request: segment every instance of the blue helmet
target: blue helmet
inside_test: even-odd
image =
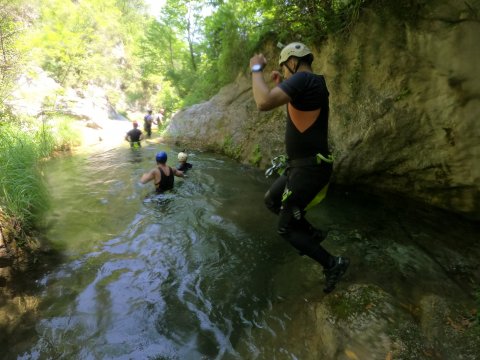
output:
[[[165,151],[161,151],[156,154],[156,161],[159,163],[165,163],[167,160],[167,153]]]

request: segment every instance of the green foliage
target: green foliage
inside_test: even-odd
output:
[[[10,91],[13,83],[20,69],[20,53],[17,47],[17,42],[21,32],[23,19],[27,18],[22,1],[14,0],[0,0],[0,42],[1,46],[0,59],[0,106],[3,107],[3,103]]]
[[[175,93],[173,108],[179,108],[206,100],[216,93],[223,86],[233,81],[239,73],[248,64],[248,60],[262,40],[275,34],[275,41],[287,42],[300,39],[306,42],[316,44],[329,34],[348,31],[358,18],[366,0],[341,1],[337,0],[322,1],[298,0],[254,0],[250,1],[236,0],[215,1],[189,0],[167,0],[158,21],[152,19],[146,31],[141,47],[143,78],[152,86],[151,75],[160,75],[164,78],[156,83],[162,92],[163,81],[168,81]]]
[[[80,87],[90,83],[119,85],[131,107],[141,107],[164,108],[172,112],[182,107],[206,100],[216,93],[223,86],[233,81],[241,70],[248,64],[248,60],[263,39],[274,34],[276,40],[284,42],[300,39],[305,42],[318,43],[328,34],[346,30],[360,17],[360,10],[366,0],[326,0],[313,2],[309,0],[230,0],[218,1],[194,0],[168,0],[156,18],[147,15],[143,1],[111,0],[46,0],[38,3],[38,18],[24,38],[22,51],[26,52],[63,85]],[[112,103],[121,103],[121,92],[110,91]]]
[[[176,110],[179,106],[181,96],[185,96],[191,84],[187,75],[192,72],[188,68],[187,52],[187,48],[183,42],[175,34],[172,27],[151,19],[146,26],[144,35],[139,44],[136,55],[141,59],[140,63],[142,87],[133,92],[129,91],[129,97],[142,102],[142,105],[146,107],[149,99],[151,107],[158,108],[165,108],[171,111]],[[147,90],[148,96],[144,97]]]
[[[221,1],[199,0],[167,0],[160,13],[155,18],[148,15],[143,0],[45,0],[31,5],[38,16],[31,23],[30,31],[26,32],[18,51],[26,52],[58,81],[65,86],[83,87],[87,84],[112,85],[108,92],[111,102],[122,107],[120,111],[150,107],[156,110],[163,107],[169,114],[183,107],[206,100],[216,94],[221,87],[233,81],[246,66],[251,55],[266,38],[285,43],[298,39],[311,44],[318,43],[329,34],[348,31],[360,15],[362,6],[369,4],[379,5],[383,1],[351,0],[323,0],[319,1],[301,0],[225,0]],[[350,75],[350,85],[353,90],[360,79],[360,62]],[[1,26],[7,29],[15,24],[15,18],[11,17],[9,21],[2,20]],[[403,4],[411,4],[406,0],[399,0]]]
[[[241,148],[237,145],[235,143],[232,137],[230,136],[229,136],[225,138],[222,148],[223,153],[228,156],[234,159],[239,159],[241,154]]]
[[[78,86],[88,82],[108,83],[120,79],[125,69],[125,60],[128,56],[130,43],[135,40],[138,35],[141,23],[134,27],[135,22],[140,22],[142,18],[130,14],[127,18],[128,7],[122,7],[124,13],[114,0],[103,0],[99,1],[89,0],[80,1],[60,0],[45,0],[40,3],[40,17],[25,42],[25,50],[29,51],[32,58],[36,59],[45,70],[49,71],[56,80],[62,84]]]
[[[66,115],[59,115],[53,114],[48,120],[48,124],[45,129],[42,133],[47,133],[50,138],[50,143],[51,145],[49,151],[45,156],[48,156],[54,150],[58,151],[59,150],[71,150],[72,148],[81,144],[81,137],[79,133],[71,124],[76,121],[75,119]]]
[[[7,212],[7,214],[17,219],[21,223],[24,230],[32,228],[39,217],[48,206],[48,195],[41,174],[39,163],[39,159],[43,156],[48,149],[49,135],[41,129],[32,132],[3,121],[0,125],[0,204]],[[47,143],[42,142],[46,139]]]
[[[257,3],[233,0],[212,6],[209,2],[197,0],[167,0],[158,21],[152,19],[141,42],[139,55],[142,59],[142,67],[144,79],[151,84],[152,76],[161,74],[164,79],[157,80],[156,84],[160,91],[167,88],[170,94],[169,98],[174,102],[170,105],[164,104],[160,106],[173,111],[179,108],[206,100],[217,92],[223,86],[233,81],[239,72],[247,63],[252,51],[262,33],[255,27],[259,26],[261,14],[256,7]],[[171,87],[164,87],[166,81]]]
[[[225,0],[221,1],[201,0],[167,0],[160,13],[154,18],[148,15],[143,0],[45,0],[32,5],[38,15],[22,42],[23,46],[18,50],[26,52],[63,85],[80,87],[90,83],[103,85],[111,84],[125,93],[129,106],[135,108],[141,107],[164,108],[172,112],[184,106],[204,101],[216,93],[223,86],[233,81],[241,70],[246,67],[249,58],[265,37],[286,43],[293,40],[300,40],[313,44],[320,42],[329,34],[348,31],[361,14],[361,7],[369,4],[380,5],[383,1],[351,0],[323,0],[319,1],[301,0]],[[117,90],[109,93],[113,103],[121,103],[122,94]],[[400,9],[413,8],[412,1],[400,0]],[[14,20],[2,21],[2,26],[13,26]]]
[[[8,214],[19,222],[23,230],[28,230],[34,227],[43,214],[49,203],[49,199],[41,170],[42,159],[49,157],[56,150],[64,150],[79,144],[79,134],[72,130],[71,118],[64,116],[58,116],[44,117],[42,122],[32,118],[17,118],[1,113],[0,120],[0,205]]]
[[[255,166],[259,166],[262,159],[262,155],[260,149],[260,147],[257,143],[250,158],[250,163]]]
[[[234,80],[240,69],[246,65],[251,54],[249,50],[252,50],[255,43],[250,39],[252,30],[250,20],[255,15],[249,6],[253,3],[237,2],[230,2],[219,8],[216,12],[206,19],[205,24],[206,39],[209,44],[205,46],[207,56],[214,62],[208,70],[217,75],[215,83],[218,87],[222,86]]]
[[[323,40],[327,35],[341,32],[348,31],[359,18],[361,8],[365,4],[366,0],[325,0],[321,1],[299,0],[273,0],[272,14],[272,21],[263,25],[269,25],[274,32],[278,34],[279,41],[286,42],[293,40],[301,40],[308,43],[317,44]]]

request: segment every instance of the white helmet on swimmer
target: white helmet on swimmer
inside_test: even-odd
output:
[[[186,161],[188,157],[187,153],[183,152],[180,152],[178,155],[178,160],[181,161]]]
[[[281,65],[288,60],[291,56],[295,56],[296,57],[301,58],[310,54],[312,54],[311,50],[305,45],[302,43],[298,42],[294,42],[287,45],[282,49],[279,60],[279,65]]]

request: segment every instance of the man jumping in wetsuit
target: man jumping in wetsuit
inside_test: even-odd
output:
[[[166,164],[167,160],[167,156],[166,152],[162,151],[156,154],[156,160],[157,166],[147,173],[143,174],[140,181],[143,185],[152,180],[154,180],[155,189],[157,193],[163,193],[164,191],[172,189],[174,185],[174,176],[182,177],[184,176],[183,172],[171,167]]]
[[[348,268],[349,259],[341,256],[333,256],[319,244],[325,238],[320,231],[315,229],[305,218],[306,210],[321,201],[325,195],[332,171],[332,159],[328,146],[329,94],[324,77],[313,73],[312,68],[313,54],[304,44],[296,42],[288,45],[281,51],[279,63],[283,70],[283,76],[285,80],[281,83],[282,75],[274,70],[270,76],[277,86],[270,90],[264,79],[262,71],[266,64],[266,58],[260,53],[250,59],[253,93],[258,110],[267,111],[287,103],[287,121],[285,137],[287,158],[287,169],[274,183],[265,195],[265,204],[270,210],[279,215],[278,233],[301,253],[308,256],[323,266],[325,277],[324,292],[330,293]]]

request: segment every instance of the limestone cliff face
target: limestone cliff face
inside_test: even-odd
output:
[[[336,158],[334,182],[401,194],[480,220],[480,19],[477,12],[463,1],[438,1],[431,3],[417,24],[409,25],[399,21],[387,20],[367,8],[348,38],[331,37],[315,52],[314,71],[325,74],[329,86],[331,107],[329,143]],[[265,167],[271,157],[283,153],[284,109],[263,113],[257,111],[253,100],[249,75],[241,73],[235,83],[227,86],[209,101],[184,110],[174,116],[168,129],[168,138],[184,146],[199,146],[222,151],[242,161]],[[268,70],[275,68],[279,50],[267,45],[265,52],[270,62]]]

